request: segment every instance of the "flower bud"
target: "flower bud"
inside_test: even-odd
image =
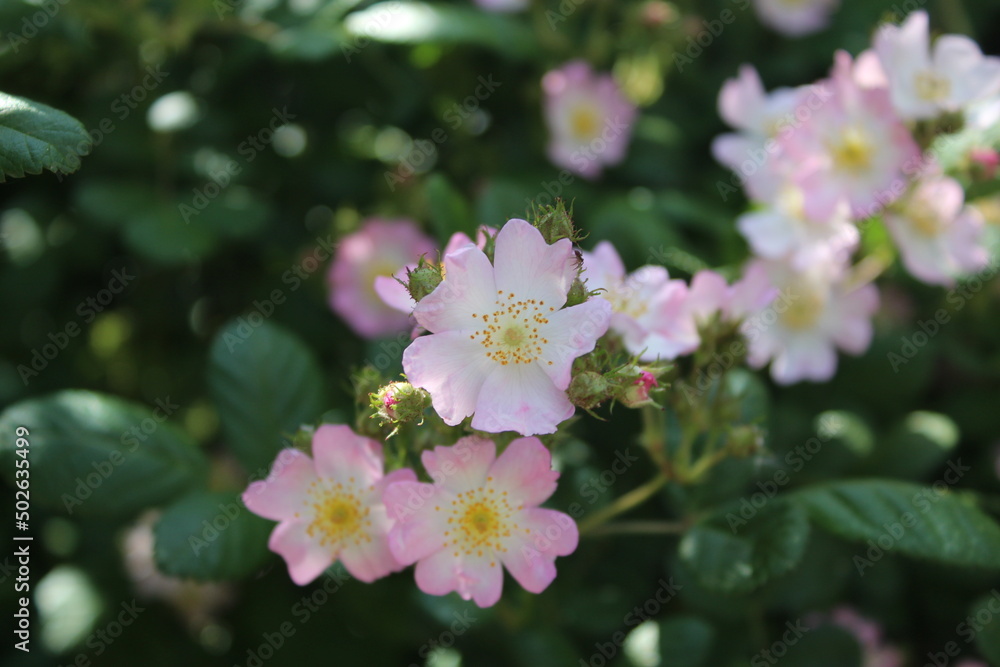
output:
[[[567,391],[569,399],[576,406],[589,410],[594,408],[608,398],[610,386],[602,374],[591,371],[585,371],[573,377]]]
[[[405,423],[422,417],[425,409],[431,405],[430,396],[425,390],[415,387],[407,382],[392,382],[370,395],[370,405],[380,419],[380,423]]]
[[[650,395],[652,389],[659,386],[656,378],[653,373],[646,370],[640,370],[638,377],[633,380],[629,383],[622,385],[616,397],[622,403],[627,407],[636,408],[651,405],[657,405]]]
[[[442,282],[443,278],[440,266],[421,257],[416,268],[407,271],[407,288],[412,298],[418,302],[433,291]]]
[[[532,210],[528,221],[539,230],[547,243],[552,244],[561,239],[566,238],[576,244],[581,238],[575,228],[572,219],[572,211],[567,211],[564,203],[561,199],[557,199],[555,205],[544,205]]]
[[[996,174],[998,165],[1000,167],[1000,155],[995,149],[987,147],[977,147],[969,151],[969,159],[971,163],[973,175],[983,180],[992,180]]]

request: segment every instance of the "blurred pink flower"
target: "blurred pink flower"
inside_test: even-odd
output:
[[[249,510],[265,518],[279,521],[269,539],[269,548],[283,557],[288,565],[290,577],[296,584],[304,585],[314,580],[336,560],[340,560],[350,574],[361,581],[370,582],[402,568],[389,550],[386,536],[392,523],[380,499],[385,486],[394,481],[411,481],[416,479],[412,470],[402,469],[384,476],[382,446],[378,442],[358,435],[345,425],[323,425],[316,430],[312,442],[313,458],[296,449],[285,449],[278,455],[268,479],[251,483],[241,497]]]
[[[983,56],[979,46],[970,38],[960,35],[944,35],[936,39],[932,50],[930,44],[928,15],[924,10],[911,12],[902,25],[885,25],[878,32],[874,41],[876,51],[888,76],[892,101],[899,115],[907,119],[925,119],[932,118],[943,112],[956,112],[969,103],[1000,91],[1000,58]]]
[[[417,264],[413,263],[405,266],[390,276],[376,276],[374,283],[374,288],[377,294],[387,306],[410,316],[416,303],[410,295],[406,285],[408,271],[416,268]],[[450,238],[441,256],[449,254],[467,244],[473,244],[472,238],[462,232],[456,232]],[[495,236],[496,231],[493,227],[481,226],[477,231],[477,236],[474,244],[482,250],[485,246],[488,236]],[[414,336],[420,331],[419,326],[415,331]],[[436,257],[426,258],[433,261]]]
[[[984,222],[978,212],[969,207],[963,207],[964,193],[962,186],[953,179],[941,176],[932,176],[921,181],[903,199],[884,213],[884,220],[900,251],[902,260],[909,272],[922,281],[934,284],[951,285],[958,276],[979,270],[985,266],[989,258],[983,243]]]
[[[433,407],[447,424],[456,425],[472,414],[471,427],[488,432],[515,431],[525,435],[555,432],[558,424],[572,416],[575,411],[566,394],[574,359],[593,350],[596,340],[607,331],[611,308],[605,299],[591,299],[581,304],[563,309],[569,289],[577,274],[577,260],[570,241],[565,238],[549,246],[539,231],[524,220],[512,219],[496,235],[493,266],[482,251],[470,243],[444,257],[445,277],[440,286],[418,303],[414,311],[417,322],[432,334],[418,338],[403,352],[403,368],[411,383],[430,392]]]
[[[610,329],[621,336],[627,350],[642,360],[671,359],[691,352],[698,347],[700,341],[693,318],[684,316],[688,292],[686,284],[680,280],[671,280],[665,267],[647,265],[627,275],[623,263],[611,243],[603,241],[596,245],[593,251],[583,253],[583,277],[589,290],[604,289],[600,296],[612,305]]]
[[[440,446],[422,453],[422,463],[435,484],[404,480],[387,486],[382,499],[395,523],[389,534],[389,545],[396,558],[404,564],[416,563],[415,580],[420,590],[432,595],[444,595],[452,591],[484,608],[494,605],[501,596],[503,584],[502,565],[528,592],[541,593],[556,578],[555,557],[569,555],[577,548],[578,532],[575,522],[565,513],[537,507],[554,493],[559,474],[551,469],[551,454],[536,437],[517,438],[497,458],[493,441],[469,436],[450,447]]]
[[[797,37],[814,33],[828,26],[830,16],[839,6],[839,0],[753,0],[755,10],[761,23],[787,36]]]
[[[372,218],[366,221],[359,230],[341,239],[328,272],[331,308],[339,315],[362,337],[374,338],[396,334],[406,330],[410,325],[409,316],[398,309],[409,297],[405,289],[391,278],[381,283],[377,291],[375,283],[379,276],[387,277],[397,273],[406,266],[415,264],[421,255],[435,252],[436,246],[432,240],[420,232],[416,224],[409,220],[385,220]],[[392,307],[386,304],[383,299],[393,303]]]
[[[823,91],[805,87],[795,89],[780,88],[767,93],[755,68],[750,65],[742,65],[738,77],[726,81],[719,94],[718,109],[721,117],[738,132],[720,135],[713,141],[711,149],[716,160],[740,175],[749,197],[758,200],[769,201],[787,178],[786,172],[791,165],[781,159],[781,147],[776,138],[793,132],[802,125],[794,112],[809,100],[814,104],[823,101]]]
[[[821,382],[830,379],[835,372],[837,364],[836,347],[852,354],[862,354],[870,344],[873,332],[871,319],[878,306],[877,288],[870,284],[852,288],[845,285],[843,271],[835,267],[819,265],[798,273],[784,263],[756,260],[746,272],[759,277],[763,271],[779,293],[768,306],[748,315],[740,329],[748,344],[748,363],[757,369],[771,362],[771,375],[779,384],[789,384],[804,380]]]
[[[876,622],[860,615],[853,608],[842,606],[833,610],[830,615],[830,622],[845,629],[853,635],[862,649],[862,667],[902,667],[904,663],[904,653],[895,646],[883,642],[881,626]]]
[[[754,254],[767,259],[783,259],[798,271],[815,264],[844,263],[857,246],[860,235],[850,216],[850,211],[846,201],[841,201],[827,218],[816,220],[808,218],[805,208],[805,196],[802,190],[793,185],[787,185],[781,190],[771,206],[747,212],[737,219],[737,228],[749,243]]]
[[[624,159],[631,135],[636,109],[625,97],[610,74],[595,74],[586,62],[577,60],[566,64],[560,69],[549,71],[543,77],[542,86],[545,94],[544,113],[551,137],[548,147],[549,158],[555,164],[588,179],[595,179],[601,174],[603,167],[618,164]]]
[[[863,219],[875,214],[902,194],[908,182],[904,170],[920,160],[920,151],[906,127],[894,113],[887,89],[859,86],[850,54],[838,50],[829,86],[833,95],[815,110],[807,123],[797,132],[778,138],[784,155],[795,164],[792,179],[804,192],[806,216],[815,219],[827,219],[834,215],[842,200],[847,200],[854,219]]]

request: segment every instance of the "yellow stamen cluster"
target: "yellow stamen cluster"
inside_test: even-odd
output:
[[[371,528],[370,508],[363,506],[360,496],[360,490],[354,487],[328,481],[313,481],[308,490],[308,499],[305,503],[314,518],[305,531],[311,537],[319,537],[320,544],[324,546],[330,545],[339,548],[351,543],[358,547],[362,542],[371,542],[371,538],[367,529]]]
[[[840,141],[831,147],[834,163],[839,170],[851,172],[856,172],[868,169],[871,165],[873,154],[873,148],[866,134],[858,128],[850,127],[841,134]]]
[[[930,70],[924,70],[917,73],[915,77],[915,91],[918,97],[927,102],[937,102],[946,99],[949,95],[951,91],[951,84],[948,79]]]
[[[522,509],[522,505],[511,506],[506,491],[498,492],[488,484],[482,488],[470,490],[462,493],[446,507],[435,506],[435,512],[444,512],[449,515],[447,521],[449,528],[444,534],[443,549],[452,549],[454,557],[475,555],[479,557],[486,555],[490,558],[490,567],[496,567],[494,555],[508,552],[502,541],[521,529],[517,522],[512,518],[516,512]]]
[[[819,318],[823,311],[826,303],[826,296],[819,288],[804,287],[792,293],[798,297],[792,301],[781,315],[782,323],[789,328],[798,330],[811,328]]]
[[[919,204],[906,207],[905,215],[914,231],[922,236],[930,238],[938,236],[944,229],[944,224],[940,217],[924,203],[917,203]]]
[[[589,140],[596,136],[599,126],[599,116],[596,110],[587,106],[580,106],[571,113],[569,125],[572,133],[577,140]]]
[[[473,318],[483,321],[484,327],[469,336],[471,340],[478,340],[485,349],[487,357],[501,365],[533,363],[543,352],[543,348],[549,341],[539,333],[539,328],[549,323],[547,314],[556,311],[553,306],[546,307],[545,302],[532,299],[518,299],[514,293],[499,290],[495,303],[496,309],[490,314],[472,313]]]

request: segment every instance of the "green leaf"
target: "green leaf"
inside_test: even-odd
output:
[[[61,111],[34,101],[0,92],[0,182],[4,182],[7,177],[22,177],[28,174],[40,174],[45,168],[55,173],[67,174],[76,171],[81,163],[80,157],[89,153],[92,146],[92,141],[85,127],[76,119]]]
[[[280,326],[268,322],[252,325],[249,318],[241,317],[225,326],[217,335],[211,349],[208,382],[211,394],[218,408],[221,423],[231,449],[248,471],[265,472],[289,436],[302,424],[316,421],[324,411],[325,402],[322,378],[316,358],[300,339]]]
[[[274,524],[250,512],[235,493],[196,492],[185,497],[165,510],[154,528],[156,565],[164,574],[205,580],[236,579],[248,576],[260,568],[268,557],[267,538]]]
[[[692,615],[676,615],[661,622],[659,641],[662,667],[700,667],[705,664],[711,650],[715,635],[714,628],[700,617]]]
[[[203,484],[207,470],[207,462],[190,437],[166,421],[176,408],[166,396],[155,410],[98,393],[76,390],[67,390],[45,397],[26,400],[9,407],[0,418],[0,455],[5,473],[14,478],[17,426],[29,429],[30,501],[86,516],[129,517],[145,508],[163,504]]]
[[[807,546],[809,530],[808,518],[803,510],[794,504],[775,498],[748,521],[741,519],[736,512],[719,512],[696,525],[685,535],[679,546],[679,556],[703,587],[721,592],[744,593],[755,589],[771,579],[789,571],[801,560]]]
[[[964,626],[959,626],[959,636],[964,638],[971,632],[975,632],[975,638],[976,646],[981,654],[987,659],[990,664],[1000,664],[1000,623],[996,622],[998,613],[1000,613],[1000,594],[995,587],[989,594],[978,599],[970,610],[967,618],[964,622]]]
[[[392,0],[375,4],[347,16],[344,24],[354,44],[360,46],[367,43],[359,40],[364,39],[387,43],[416,44],[429,42],[473,45],[490,49],[506,57],[522,59],[535,54],[538,49],[537,41],[527,24],[512,17],[482,11],[473,7]]]
[[[913,484],[889,480],[868,479],[829,483],[797,491],[790,497],[803,506],[815,523],[840,537],[861,542],[870,542],[869,553],[893,552],[955,565],[1000,568],[1000,525],[965,500],[946,490],[939,491]],[[858,555],[870,563],[874,558],[866,552]]]

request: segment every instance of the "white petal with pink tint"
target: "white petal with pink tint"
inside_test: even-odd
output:
[[[336,560],[336,553],[333,549],[317,548],[315,541],[307,532],[307,525],[302,521],[281,522],[273,531],[269,539],[269,548],[283,557],[288,566],[290,579],[298,585],[305,585],[314,580]]]
[[[317,479],[312,459],[298,449],[286,448],[279,453],[266,480],[261,480],[251,483],[242,496],[243,502],[250,511],[267,519],[280,520],[291,519],[300,508],[299,492]]]
[[[539,505],[550,497],[555,491],[559,473],[550,468],[551,454],[537,438],[528,437],[515,439],[496,460],[489,471],[490,485],[501,492],[506,491],[528,506]]]

